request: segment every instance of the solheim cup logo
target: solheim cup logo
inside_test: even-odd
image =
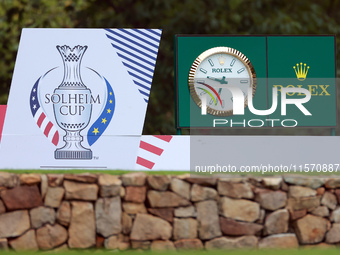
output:
[[[77,46],[72,49],[68,46],[56,46],[63,60],[64,66],[64,77],[62,82],[58,88],[54,90],[53,99],[54,103],[53,105],[55,118],[60,128],[64,129],[66,131],[66,135],[64,136],[65,146],[55,151],[55,159],[92,159],[92,151],[83,147],[81,143],[83,139],[79,132],[84,129],[89,123],[91,116],[92,109],[91,98],[91,91],[86,87],[82,81],[80,73],[80,67],[82,58],[88,46]]]
[[[37,80],[32,89],[30,97],[30,106],[32,114],[38,126],[44,134],[57,148],[54,153],[55,159],[65,159],[88,160],[93,158],[93,152],[89,147],[93,145],[104,132],[110,123],[114,113],[115,105],[115,97],[110,83],[101,75],[96,71],[88,67],[84,69],[82,69],[81,65],[84,54],[89,46],[76,46],[72,48],[66,45],[62,46],[57,45],[56,47],[60,54],[63,62],[63,77],[62,82],[57,85],[54,77],[59,75],[57,74],[58,67],[53,68],[48,71]],[[85,85],[82,76],[82,70],[86,73],[87,78],[92,84]],[[60,133],[65,133],[61,142],[59,138]],[[86,139],[84,137],[83,132],[87,132]],[[94,112],[97,118],[93,119]],[[91,121],[92,125],[88,127]],[[56,125],[53,120],[55,118]]]

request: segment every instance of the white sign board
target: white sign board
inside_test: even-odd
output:
[[[1,143],[0,156],[1,168],[45,168],[49,169],[62,168],[134,169],[144,122],[161,35],[161,30],[157,29],[23,29],[21,37],[7,108]]]

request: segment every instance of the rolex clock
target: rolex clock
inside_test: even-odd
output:
[[[215,47],[207,50],[200,54],[195,60],[191,66],[189,74],[189,87],[190,93],[197,106],[202,107],[202,100],[204,103],[204,107],[206,104],[206,112],[213,115],[220,116],[229,116],[233,114],[233,95],[230,90],[231,88],[236,87],[242,91],[244,100],[244,106],[247,107],[247,99],[249,96],[253,97],[256,89],[256,74],[252,64],[247,57],[238,50],[228,47]]]

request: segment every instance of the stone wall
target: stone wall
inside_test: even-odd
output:
[[[280,248],[294,248],[300,246],[334,246],[340,242],[340,179],[312,177],[238,178],[194,178],[187,175],[179,176],[166,176],[146,175],[142,173],[131,173],[120,176],[87,174],[18,174],[0,172],[0,248],[19,250],[57,250],[92,247],[123,250],[128,249],[187,249]]]

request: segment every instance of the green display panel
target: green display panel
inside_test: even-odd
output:
[[[336,79],[335,36],[234,36],[178,35],[175,38],[175,69],[177,109],[176,124],[177,128],[212,127],[216,119],[229,123],[228,125],[220,125],[219,128],[230,127],[230,122],[237,123],[231,127],[247,127],[248,121],[262,122],[262,127],[275,126],[281,127],[281,121],[285,119],[292,119],[296,121],[298,127],[309,127],[313,126],[332,127],[336,126]],[[244,54],[250,61],[256,73],[257,81],[255,94],[253,98],[254,109],[263,110],[269,109],[272,105],[274,96],[278,98],[278,104],[276,110],[269,115],[259,115],[252,113],[247,106],[242,115],[219,116],[210,114],[202,115],[201,109],[193,99],[189,89],[189,73],[197,57],[204,52],[215,47],[230,47]],[[286,87],[291,88],[304,88],[311,92],[311,99],[303,106],[312,114],[307,116],[300,111],[295,105],[287,105],[286,115],[282,115],[281,102],[281,89]],[[302,93],[288,93],[286,99],[297,99],[305,97]],[[272,87],[278,88],[278,95],[272,95]],[[225,63],[222,68],[228,67],[233,63]],[[227,72],[223,77],[229,78]],[[275,122],[267,120],[280,120]],[[229,70],[233,72],[239,71],[237,70]]]

